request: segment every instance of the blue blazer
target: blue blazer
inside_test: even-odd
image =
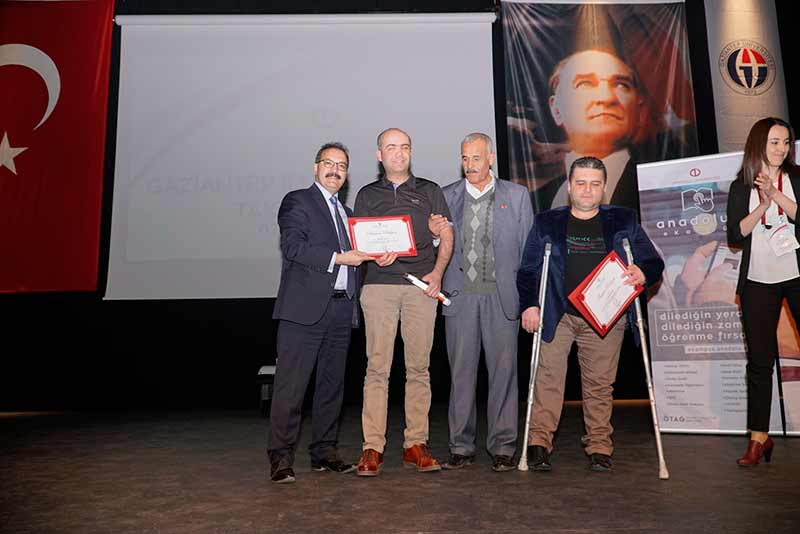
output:
[[[542,337],[542,341],[549,342],[554,338],[557,325],[565,312],[568,303],[564,285],[566,266],[566,232],[570,207],[564,206],[538,214],[527,239],[521,265],[517,277],[521,312],[530,307],[539,305],[539,284],[543,262],[545,243],[552,243],[548,274],[547,289]],[[622,245],[623,237],[629,239],[635,264],[641,269],[646,278],[645,285],[649,287],[660,280],[665,265],[649,238],[636,220],[635,212],[629,209],[610,205],[600,205],[600,215],[604,238],[607,252],[614,251],[626,261],[626,254]],[[635,324],[635,307],[633,303],[627,309],[629,326]],[[637,343],[639,343],[638,329],[632,329]]]
[[[273,319],[282,319],[306,325],[314,324],[321,319],[333,294],[336,279],[340,265],[335,265],[332,272],[328,272],[332,254],[339,251],[338,235],[325,198],[317,186],[313,185],[307,189],[292,191],[284,197],[278,212],[278,222],[280,229],[280,246],[283,258],[280,284],[273,314]],[[352,211],[343,205],[348,216],[352,216]],[[354,305],[354,327],[358,316]]]

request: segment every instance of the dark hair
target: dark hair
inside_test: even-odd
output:
[[[603,175],[603,182],[607,182],[607,171],[605,166],[601,160],[595,157],[585,156],[586,157],[581,157],[575,160],[570,167],[569,174],[569,181],[571,181],[575,168],[587,168],[601,170]]]
[[[758,120],[752,127],[749,133],[745,144],[742,165],[737,174],[737,179],[741,179],[747,186],[753,187],[755,178],[761,170],[763,164],[768,163],[766,152],[769,132],[773,126],[782,126],[788,130],[790,144],[788,154],[780,166],[781,172],[790,172],[794,166],[795,156],[795,138],[793,130],[787,121],[772,116]]]
[[[327,142],[321,146],[317,153],[315,157],[315,164],[318,164],[320,162],[323,152],[329,149],[337,149],[345,153],[347,164],[349,168],[349,150],[343,143],[339,142]]]

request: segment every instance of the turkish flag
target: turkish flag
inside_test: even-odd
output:
[[[97,279],[110,55],[114,0],[82,0],[54,2],[6,0],[0,3],[0,292],[96,290]]]

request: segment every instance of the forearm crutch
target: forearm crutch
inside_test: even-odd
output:
[[[653,384],[651,375],[649,354],[647,340],[645,333],[640,301],[638,297],[635,300],[636,323],[638,328],[648,391],[657,448],[659,464],[659,478],[663,480],[669,479],[669,474],[664,457],[657,412]],[[623,245],[627,258],[628,265],[632,265],[634,261],[629,241],[626,237],[623,241]]]
[[[518,465],[518,470],[523,471],[528,471],[527,452],[527,444],[534,393],[535,380],[539,362],[539,357],[544,318],[549,261],[551,252],[551,243],[546,243],[544,252],[543,263],[539,286],[539,323],[534,335],[532,349],[530,368],[530,375],[524,436],[524,443]]]

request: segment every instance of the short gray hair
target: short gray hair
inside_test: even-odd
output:
[[[484,141],[487,147],[489,153],[494,153],[493,142],[491,138],[487,135],[483,133],[479,132],[474,132],[469,134],[462,140],[461,145],[462,146],[467,143],[470,143],[475,141],[480,140]]]

